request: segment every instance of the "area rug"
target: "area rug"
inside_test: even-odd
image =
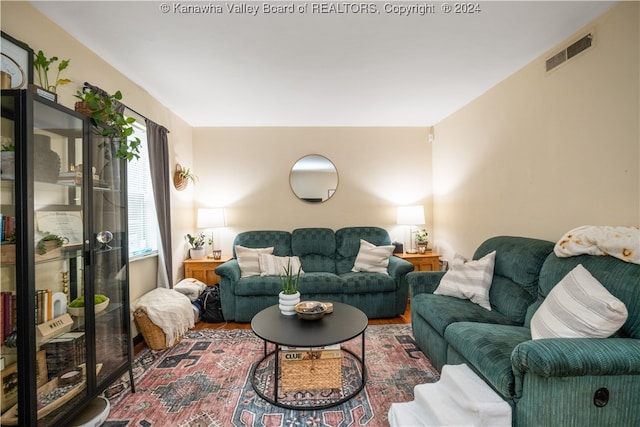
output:
[[[249,377],[253,364],[262,358],[265,343],[250,330],[209,329],[189,331],[175,347],[162,351],[142,350],[135,359],[134,374],[136,393],[131,393],[127,373],[104,393],[111,403],[111,412],[104,426],[110,427],[141,426],[147,427],[174,426],[194,427],[207,426],[267,427],[286,426],[329,426],[333,427],[364,426],[388,426],[387,414],[391,403],[413,401],[413,387],[418,384],[436,382],[440,376],[416,345],[409,325],[371,325],[365,331],[367,380],[365,388],[346,403],[323,410],[284,409],[270,404],[258,396],[253,389]],[[344,345],[359,354],[361,340],[357,338]],[[309,398],[314,392],[300,392],[301,398]]]

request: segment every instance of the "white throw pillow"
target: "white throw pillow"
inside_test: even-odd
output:
[[[241,272],[241,278],[258,275],[260,275],[259,253],[273,254],[274,247],[262,248],[249,248],[238,245],[235,245],[235,250],[238,262]]]
[[[442,278],[434,294],[455,297],[461,299],[467,299],[491,312],[491,307],[489,299],[489,293],[492,281],[495,262],[496,250],[477,260],[465,262],[454,259],[451,269],[446,272]]]
[[[278,276],[286,274],[284,270],[289,266],[292,275],[297,275],[298,271],[302,274],[301,263],[298,256],[287,257],[289,256],[282,257],[269,254],[259,253],[260,275],[263,276]]]
[[[181,293],[185,295],[192,301],[196,300],[200,295],[202,291],[206,288],[206,284],[194,278],[184,278],[174,286],[174,290]]]
[[[533,339],[550,338],[578,338],[582,337],[603,338],[611,336],[623,325],[627,318],[628,313],[624,303],[614,296],[580,264],[570,272],[554,287],[534,314],[531,320],[531,334]]]
[[[392,255],[395,248],[394,245],[377,246],[365,240],[361,239],[360,242],[360,247],[352,271],[357,272],[375,272],[389,275],[388,274],[387,267],[388,267],[389,259]]]

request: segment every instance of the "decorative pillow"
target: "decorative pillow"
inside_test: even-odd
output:
[[[258,275],[260,275],[259,253],[272,254],[275,247],[261,248],[249,248],[238,245],[235,245],[235,250],[238,262],[241,272],[241,278]]]
[[[174,286],[174,290],[181,293],[185,295],[192,301],[196,300],[204,289],[206,288],[206,284],[194,278],[184,278]]]
[[[299,269],[302,275],[301,263],[298,256],[287,257],[289,256],[281,257],[269,254],[259,253],[260,275],[263,276],[271,276],[278,275],[278,276],[286,274],[284,270],[290,265],[291,274],[296,275]]]
[[[462,299],[467,299],[491,312],[491,306],[489,300],[489,293],[492,281],[495,261],[496,250],[479,259],[466,262],[459,258],[454,258],[451,269],[446,272],[442,278],[434,294],[450,296]]]
[[[393,245],[377,246],[361,238],[359,251],[356,257],[352,271],[357,272],[375,272],[389,275],[387,269],[390,256],[392,256],[395,246]]]
[[[534,314],[531,320],[531,334],[533,339],[550,338],[606,338],[615,333],[626,321],[628,313],[624,303],[614,296],[580,264],[579,264],[560,281],[551,291]]]

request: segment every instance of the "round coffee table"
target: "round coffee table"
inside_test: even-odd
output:
[[[322,409],[338,405],[347,401],[359,393],[364,387],[366,380],[365,353],[365,339],[364,332],[368,324],[368,318],[363,312],[356,308],[343,303],[333,302],[333,312],[317,320],[304,320],[297,317],[282,315],[277,305],[266,308],[254,316],[251,322],[252,331],[264,341],[264,356],[253,365],[250,376],[252,385],[257,394],[268,402],[281,407],[292,409]],[[359,376],[351,387],[343,386],[334,398],[327,394],[315,403],[302,399],[298,402],[294,399],[285,401],[279,400],[280,358],[281,346],[293,347],[318,348],[347,342],[361,335],[360,355],[341,345],[342,356],[359,366],[354,371],[354,376]],[[268,351],[268,343],[275,344],[275,350]],[[270,383],[273,383],[273,388],[268,391]],[[270,379],[263,379],[266,374]],[[273,364],[273,371],[269,368]]]

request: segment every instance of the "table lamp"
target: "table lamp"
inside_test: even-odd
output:
[[[416,226],[425,224],[424,207],[421,205],[416,205],[412,206],[406,206],[398,207],[397,212],[397,224],[409,226],[410,238],[410,249],[405,252],[413,254],[417,253],[414,242],[413,227]]]
[[[211,229],[211,254],[207,255],[207,258],[220,259],[221,255],[221,251],[214,251],[214,233],[216,228],[224,227],[226,226],[226,222],[223,208],[199,208],[197,214],[197,228]]]

